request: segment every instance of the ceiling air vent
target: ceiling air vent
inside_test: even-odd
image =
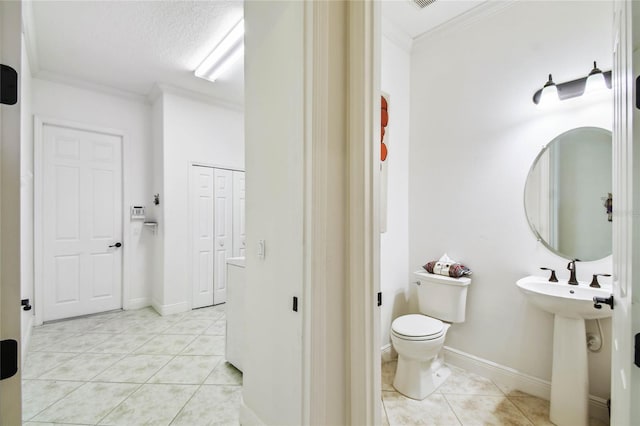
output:
[[[437,0],[411,0],[415,5],[421,9],[423,9],[428,6],[435,2]]]

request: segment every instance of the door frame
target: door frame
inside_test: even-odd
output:
[[[0,339],[12,339],[18,342],[18,351],[17,355],[18,369],[15,375],[0,382],[0,424],[12,425],[21,423],[22,408],[21,387],[22,366],[21,321],[22,311],[20,306],[21,288],[20,211],[20,183],[21,115],[22,106],[20,101],[14,105],[0,105],[0,144],[1,148],[0,163],[0,191],[1,195],[0,214]],[[0,61],[18,71],[18,79],[22,78],[21,60],[22,2],[0,2]]]
[[[127,187],[124,183],[129,177],[125,159],[129,158],[125,132],[115,129],[72,121],[43,116],[34,114],[34,244],[34,306],[35,310],[34,325],[43,325],[44,311],[43,305],[44,291],[43,277],[44,261],[43,197],[44,161],[44,126],[48,125],[115,136],[120,138],[121,146],[121,160],[122,234],[122,268],[121,285],[122,289],[121,302],[122,309],[128,309],[127,302],[130,298],[130,265],[127,261],[130,241],[130,222],[127,215],[128,207],[125,201],[129,199]]]
[[[221,169],[233,171],[246,172],[244,169],[231,166],[222,165],[214,163],[210,163],[199,161],[188,161],[187,178],[188,192],[187,213],[187,217],[192,218],[192,204],[193,194],[192,187],[193,183],[192,176],[192,168],[195,166],[216,169]],[[192,266],[194,247],[193,228],[192,221],[188,219],[187,223],[188,247],[188,264]],[[189,309],[193,309],[194,303],[193,290],[194,280],[192,267],[188,266],[188,279],[190,289],[189,294]]]

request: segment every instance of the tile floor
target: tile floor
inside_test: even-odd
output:
[[[110,313],[48,324],[34,328],[23,372],[23,425],[65,424],[84,425],[223,425],[238,424],[238,411],[242,381],[242,374],[224,360],[225,338],[225,321],[224,304],[214,307],[195,310],[187,313],[161,317],[151,308]]]
[[[237,425],[242,378],[241,373],[224,360],[225,320],[224,304],[176,315],[161,317],[151,308],[117,312],[58,322],[34,328],[23,373],[23,424],[33,426],[58,424],[77,425]],[[483,377],[454,368],[451,376],[438,390],[423,401],[411,400],[396,392],[391,386],[397,362],[393,361],[382,364],[382,424],[391,426],[436,425],[551,425],[548,417],[549,401],[503,388]],[[591,418],[590,426],[604,426],[603,422]]]
[[[432,394],[421,402],[407,398],[395,391],[392,385],[396,367],[396,360],[382,364],[382,425],[440,425],[445,426],[466,425],[553,425],[549,419],[549,402],[522,392],[510,390],[478,375],[453,367],[451,376]],[[596,419],[590,419],[590,426],[604,426],[607,424]]]

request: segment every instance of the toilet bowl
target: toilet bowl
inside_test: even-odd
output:
[[[409,398],[421,400],[431,394],[439,385],[443,383],[450,374],[450,370],[446,367],[439,356],[444,344],[446,333],[450,325],[434,318],[419,314],[412,314],[399,317],[392,323],[391,334],[392,344],[398,354],[398,362],[393,384],[396,390]]]
[[[420,271],[413,273],[418,279],[417,286],[418,302],[420,314],[412,314],[400,316],[393,321],[391,327],[391,342],[398,355],[398,362],[393,384],[397,391],[410,398],[420,400],[425,398],[438,388],[450,375],[450,371],[444,363],[441,354],[447,332],[452,323],[465,322],[465,313],[467,288],[471,281],[469,278],[452,278]]]

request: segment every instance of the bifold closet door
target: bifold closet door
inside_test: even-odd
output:
[[[214,209],[214,169],[208,167],[192,166],[191,175],[191,186],[190,209],[192,217],[192,234],[193,238],[192,269],[193,308],[196,308],[213,305],[214,301],[213,283],[214,279]]]
[[[226,302],[227,279],[226,278],[226,259],[233,256],[233,171],[224,169],[214,169],[214,227],[215,231],[214,242],[214,304],[218,304]]]
[[[245,171],[233,171],[233,257],[244,257],[245,255],[245,201]]]

